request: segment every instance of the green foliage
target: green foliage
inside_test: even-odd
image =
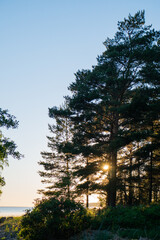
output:
[[[2,218],[0,218],[0,231],[1,229],[0,234],[0,239],[16,239],[14,238],[19,239],[20,239],[22,238],[18,237],[18,234],[20,230],[21,224],[21,217],[11,217],[4,219]],[[1,219],[3,220],[2,222]]]
[[[67,200],[58,200],[54,198],[50,198],[49,200],[42,200],[32,211],[28,211],[26,215],[22,219],[22,228],[20,234],[20,236],[25,238],[27,240],[47,240],[55,238],[59,239],[62,238],[68,239],[72,235],[76,234],[89,226],[89,218],[86,211],[82,206],[82,205],[73,201]]]
[[[115,208],[100,209],[100,210],[91,209],[86,211],[79,203],[67,200],[60,200],[53,199],[41,201],[32,211],[29,211],[24,217],[2,219],[0,226],[0,239],[7,239],[11,238],[30,240],[66,239],[75,240],[101,240],[125,238],[130,239],[137,239],[144,238],[156,240],[160,240],[160,205],[143,206],[131,207],[118,206]]]
[[[118,206],[114,208],[109,208],[100,210],[93,216],[92,214],[92,228],[96,230],[96,229],[100,229],[104,230],[107,229],[111,231],[116,232],[119,236],[123,237],[138,238],[141,236],[145,237],[149,236],[147,237],[158,239],[160,238],[160,205],[156,204],[154,205],[148,206],[126,207],[122,206]]]
[[[145,206],[133,207],[129,207],[119,206],[115,208],[110,208],[98,210],[91,210],[89,211],[91,218],[91,224],[89,229],[81,234],[79,238],[74,238],[72,239],[88,240],[95,239],[99,240],[108,239],[119,239],[123,238],[130,239],[142,239],[140,238],[159,240],[160,238],[160,205],[156,204],[158,205]]]
[[[5,137],[2,133],[1,128],[4,127],[9,128],[13,128],[13,129],[18,127],[18,122],[14,116],[9,114],[8,111],[9,110],[2,110],[0,107],[0,170],[2,170],[5,165],[8,165],[8,157],[9,155],[15,158],[19,159],[23,156],[16,150],[17,148],[17,147],[14,141],[10,140],[10,139]],[[4,186],[5,185],[5,181],[3,177],[1,175],[0,177],[0,186]],[[1,194],[1,190],[0,192]],[[1,174],[1,171],[0,173]]]

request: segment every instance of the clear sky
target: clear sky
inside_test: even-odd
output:
[[[136,0],[132,1],[126,0],[13,0],[0,0],[0,107],[3,109],[8,109],[11,114],[15,115],[19,123],[19,128],[15,130],[10,130],[3,132],[9,137],[15,141],[18,146],[18,150],[24,154],[24,158],[19,161],[9,157],[9,166],[4,169],[2,173],[6,181],[6,186],[2,189],[3,193],[0,199],[0,206],[31,206],[34,199],[38,197],[37,190],[42,188],[41,180],[38,174],[39,166],[37,162],[41,159],[40,151],[47,150],[48,123],[52,123],[48,116],[48,108],[54,106],[60,106],[63,102],[63,96],[69,94],[67,88],[70,83],[74,81],[74,73],[79,69],[89,69],[96,64],[96,57],[102,53],[105,49],[103,43],[107,37],[113,37],[117,29],[117,22],[123,20],[129,13],[133,14],[140,10],[145,10],[146,22],[147,25],[152,24],[155,29],[160,30],[160,0]]]

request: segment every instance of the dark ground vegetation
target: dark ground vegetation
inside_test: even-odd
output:
[[[128,239],[137,240],[141,239],[149,240],[147,239],[160,240],[160,205],[156,204],[149,206],[138,206],[130,207],[118,206],[114,208],[94,209],[86,210],[83,206],[72,201],[64,200],[51,199],[40,202],[32,211],[28,211],[23,217],[0,219],[0,239],[4,239],[8,240],[12,239],[41,240],[53,240],[58,239],[63,240],[67,239],[74,240],[105,240],[110,239],[115,240]]]

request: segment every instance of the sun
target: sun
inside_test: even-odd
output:
[[[105,164],[103,167],[104,170],[108,170],[109,169],[109,165]]]

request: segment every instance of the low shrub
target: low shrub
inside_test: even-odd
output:
[[[64,200],[58,200],[54,198],[50,198],[49,200],[42,200],[31,212],[30,210],[22,217],[20,236],[27,240],[38,240],[61,239],[67,239],[71,236],[75,234],[80,232],[89,226],[90,222],[89,217],[86,211],[81,204],[74,202],[76,201]]]
[[[147,229],[151,229],[160,226],[160,205],[156,205],[146,206],[136,206],[130,207],[118,206],[114,208],[110,208],[104,209],[97,211],[97,213],[92,219],[92,228],[95,229],[106,229],[115,230],[121,228],[127,228],[136,229],[134,228],[142,229],[146,228]]]

